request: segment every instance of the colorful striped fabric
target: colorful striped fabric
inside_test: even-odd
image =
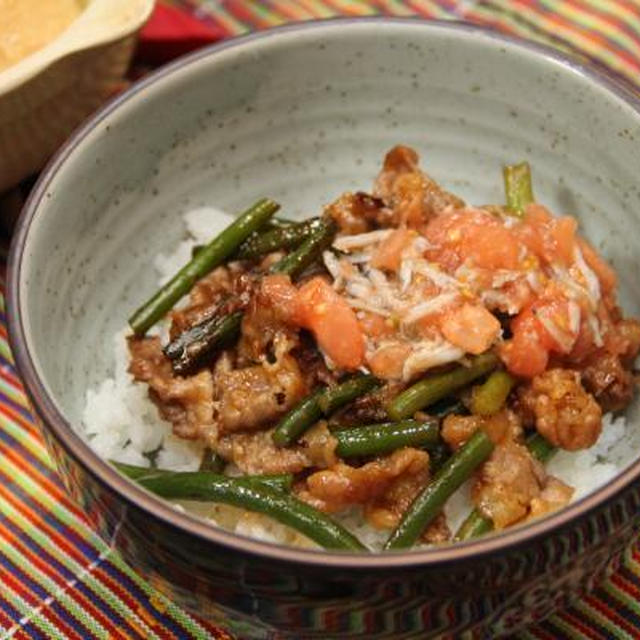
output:
[[[226,634],[184,612],[135,575],[106,544],[91,531],[82,514],[66,496],[53,470],[40,435],[31,417],[19,379],[15,375],[7,343],[4,312],[0,308],[0,639],[82,638],[230,638]],[[229,36],[288,22],[341,15],[358,16],[379,14],[416,15],[432,18],[466,20],[494,27],[505,32],[547,43],[605,66],[631,82],[640,82],[640,2],[631,0],[387,0],[175,0],[171,2]],[[603,587],[562,613],[520,635],[523,640],[555,640],[565,638],[587,638],[595,640],[640,638],[640,543],[628,552],[620,569]]]
[[[287,22],[339,16],[367,16],[380,14],[404,16],[414,15],[431,18],[463,20],[491,27],[504,32],[544,43],[605,66],[636,84],[640,79],[640,2],[634,0],[374,0],[174,0],[173,4],[187,7],[202,19],[223,28],[229,36],[271,27]]]

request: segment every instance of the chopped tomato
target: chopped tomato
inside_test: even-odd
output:
[[[518,267],[519,259],[518,246],[509,230],[500,225],[492,229],[482,226],[473,230],[473,236],[468,234],[463,245],[465,254],[472,257],[475,265],[490,269],[514,269]]]
[[[552,217],[544,206],[535,203],[529,205],[526,209],[523,223],[514,228],[514,232],[519,241],[532,253],[539,258],[543,258],[546,252],[545,241],[545,230]]]
[[[516,227],[514,231],[520,243],[532,254],[538,258],[543,258],[546,252],[545,247],[545,238],[540,228],[529,223],[525,217],[525,221],[520,225]]]
[[[605,292],[613,291],[617,285],[617,277],[611,266],[599,256],[595,249],[588,243],[581,238],[578,243],[586,263],[595,273],[599,280],[602,287]]]
[[[437,340],[441,332],[440,326],[444,315],[447,312],[441,310],[436,312],[423,316],[414,323],[414,331],[422,338],[428,340]]]
[[[575,244],[576,240],[577,222],[573,217],[567,216],[555,219],[550,226],[550,234],[553,241],[556,258],[565,266],[570,266],[573,262]]]
[[[525,216],[525,221],[533,226],[541,226],[547,224],[553,220],[553,216],[546,207],[538,203],[531,203],[526,207]]]
[[[354,312],[345,301],[323,278],[315,277],[302,285],[297,293],[296,302],[297,306],[296,317],[300,326],[307,328],[313,333],[319,346],[334,363],[340,368],[352,370],[358,368],[363,364],[365,348],[364,335]]]
[[[536,319],[536,325],[542,344],[550,351],[565,355],[571,352],[575,344],[580,327],[572,328],[569,307],[569,301],[563,297],[545,297],[535,301],[529,308]]]
[[[516,269],[519,265],[519,245],[514,234],[490,213],[475,209],[469,209],[449,215],[435,216],[424,230],[427,239],[438,248],[427,251],[429,259],[436,261],[450,271],[454,270],[468,259],[471,259],[476,267],[491,269]]]
[[[540,374],[546,369],[549,358],[549,350],[542,342],[538,322],[529,308],[512,321],[511,328],[513,335],[512,339],[504,343],[500,350],[500,356],[508,370],[515,375],[530,378]]]
[[[377,249],[370,262],[373,267],[393,271],[397,271],[400,266],[403,251],[411,242],[415,236],[415,232],[405,229],[396,229],[383,241]]]
[[[476,355],[484,352],[491,346],[500,333],[501,329],[499,321],[483,306],[466,303],[460,307],[443,314],[440,327],[443,334],[447,340],[465,351]]]
[[[503,293],[508,303],[505,308],[501,308],[502,311],[509,312],[511,308],[516,310],[520,310],[533,302],[535,295],[527,281],[523,278],[507,283],[503,288]]]
[[[366,335],[373,338],[379,338],[393,334],[395,330],[391,322],[384,317],[380,315],[368,312],[362,312],[361,316],[359,320],[361,328]]]
[[[512,339],[503,345],[500,354],[510,372],[523,377],[532,377],[543,372],[547,366],[550,352],[567,355],[574,349],[580,330],[571,326],[569,301],[559,295],[538,299],[519,314],[511,323]]]
[[[411,346],[405,343],[398,342],[379,348],[369,360],[368,364],[373,374],[383,379],[401,379],[402,377],[404,363],[411,352]]]
[[[537,257],[549,263],[559,262],[567,267],[573,263],[573,255],[576,239],[577,223],[575,219],[569,216],[558,218],[553,218],[546,208],[541,205],[535,204],[527,207],[523,223],[513,230],[519,241],[532,253]]]

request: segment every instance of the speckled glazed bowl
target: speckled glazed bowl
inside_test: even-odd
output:
[[[290,549],[239,537],[182,514],[122,478],[76,435],[86,390],[107,375],[113,366],[111,335],[122,327],[128,314],[153,288],[152,257],[171,248],[183,235],[181,212],[205,204],[236,211],[265,194],[282,201],[287,215],[311,213],[346,189],[368,188],[385,150],[399,142],[417,147],[429,172],[473,203],[501,201],[500,163],[527,158],[534,165],[537,197],[558,211],[577,213],[586,232],[620,270],[623,301],[629,313],[639,312],[640,103],[612,82],[549,51],[467,26],[406,20],[343,20],[289,27],[224,43],[181,60],[148,78],[101,111],[72,137],[42,176],[21,218],[10,261],[10,333],[17,364],[64,481],[101,533],[151,583],[202,616],[220,621],[242,638],[432,638],[473,629],[477,637],[495,638],[546,616],[610,573],[640,527],[640,463],[632,461],[640,435],[620,444],[630,463],[613,482],[560,512],[525,527],[460,545],[387,555],[345,555]],[[637,406],[629,410],[629,420],[640,428]]]

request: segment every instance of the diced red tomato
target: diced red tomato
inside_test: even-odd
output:
[[[466,234],[463,250],[466,255],[473,258],[474,264],[482,268],[495,269],[516,269],[519,265],[519,257],[518,246],[509,230],[501,226],[490,228],[484,225],[473,229],[473,235]]]
[[[437,216],[430,221],[424,232],[426,236],[437,248],[427,252],[427,256],[451,271],[470,258],[477,267],[489,269],[516,269],[519,265],[519,246],[513,233],[488,212],[475,209],[470,209],[447,215]]]
[[[601,258],[592,246],[584,240],[580,238],[579,245],[586,263],[594,271],[600,282],[602,289],[606,292],[613,291],[617,285],[617,277],[611,266]]]
[[[545,235],[544,230],[552,218],[548,211],[542,206],[534,203],[529,205],[526,210],[523,222],[514,229],[514,233],[518,239],[531,253],[540,258],[544,257],[545,253]]]
[[[540,259],[549,263],[559,262],[567,267],[573,263],[573,255],[576,239],[577,223],[575,219],[569,216],[558,218],[553,218],[546,208],[538,204],[532,204],[527,207],[523,223],[514,229],[514,233],[520,242],[533,254]]]
[[[426,340],[437,340],[441,333],[440,325],[443,317],[446,312],[442,310],[423,316],[414,323],[414,331],[422,338]]]
[[[415,232],[407,229],[396,229],[380,244],[373,256],[370,263],[374,268],[384,269],[395,272],[399,269],[403,251],[410,243],[416,235]]]
[[[399,342],[378,349],[369,360],[368,364],[373,374],[383,379],[400,379],[402,376],[404,362],[411,353],[411,346],[405,343]]]
[[[536,300],[529,308],[536,319],[536,325],[542,344],[550,351],[565,355],[571,352],[577,338],[578,330],[570,328],[569,301],[563,297],[550,297]],[[551,325],[552,330],[546,325]]]
[[[566,216],[555,219],[550,226],[550,234],[553,241],[556,257],[566,267],[570,266],[574,260],[574,250],[576,241],[577,221],[572,217]]]
[[[540,374],[546,369],[549,358],[549,350],[542,342],[538,323],[530,308],[511,321],[511,328],[513,335],[512,339],[504,343],[500,350],[500,356],[508,370],[515,375],[530,378]]]
[[[442,317],[440,326],[442,333],[447,340],[467,353],[480,354],[487,350],[493,343],[500,333],[501,329],[499,321],[483,306],[466,303],[446,313]]]
[[[547,366],[550,352],[566,355],[573,351],[580,333],[570,326],[569,301],[562,296],[551,296],[539,299],[525,309],[511,323],[512,339],[504,344],[500,354],[509,371],[522,377],[532,377],[543,372]],[[547,323],[553,327],[553,331],[548,330]]]
[[[525,216],[525,221],[532,226],[537,227],[545,225],[553,220],[553,216],[546,207],[538,203],[531,203],[526,207]]]
[[[367,312],[363,312],[359,320],[361,328],[366,335],[373,338],[379,338],[391,335],[396,332],[393,326],[384,316]]]
[[[308,329],[313,333],[319,346],[339,368],[353,370],[359,368],[364,363],[365,344],[364,335],[354,312],[345,301],[323,278],[315,277],[302,285],[298,291],[296,301],[297,306],[296,315],[299,325]]]

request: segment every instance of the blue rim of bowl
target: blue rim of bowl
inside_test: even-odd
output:
[[[415,17],[396,17],[376,16],[359,18],[334,18],[289,24],[223,41],[182,57],[150,74],[110,101],[74,131],[45,167],[30,195],[17,223],[9,254],[7,286],[7,309],[9,341],[18,371],[32,406],[42,421],[72,458],[99,481],[112,489],[127,503],[142,509],[145,514],[206,542],[270,560],[316,568],[331,567],[367,571],[435,567],[514,549],[537,541],[553,530],[564,529],[620,494],[640,479],[640,459],[602,487],[559,511],[528,524],[478,539],[434,548],[378,553],[348,553],[294,548],[255,540],[216,527],[199,518],[179,512],[167,503],[129,481],[94,452],[65,419],[39,379],[34,363],[26,346],[25,332],[20,313],[20,269],[30,227],[54,177],[86,135],[121,105],[151,85],[188,66],[232,48],[241,48],[256,41],[273,39],[283,32],[308,32],[337,29],[343,26],[399,25],[412,28],[483,36],[489,39],[539,56],[583,77],[613,94],[640,115],[640,96],[613,72],[596,69],[544,45],[503,34],[488,28],[457,21],[427,20]]]

